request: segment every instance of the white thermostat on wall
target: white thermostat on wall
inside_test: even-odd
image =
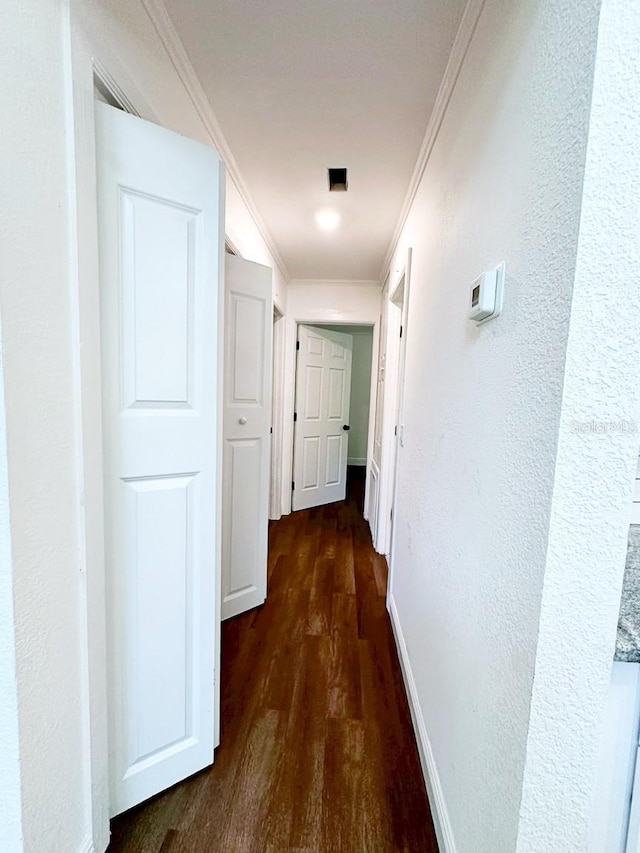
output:
[[[481,324],[497,317],[502,311],[505,265],[504,263],[491,270],[483,272],[471,285],[469,316],[476,324]]]

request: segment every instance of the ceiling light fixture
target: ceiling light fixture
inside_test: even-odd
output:
[[[319,228],[323,230],[330,231],[335,230],[339,225],[341,221],[341,216],[337,211],[329,209],[318,210],[315,216],[316,222]]]

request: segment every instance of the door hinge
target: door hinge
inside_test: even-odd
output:
[[[270,434],[273,434],[273,427],[270,427]]]
[[[402,338],[403,334],[403,327],[401,324],[400,329],[400,338]]]
[[[396,437],[398,433],[398,429],[397,424],[394,429],[394,434]]]
[[[299,351],[300,349],[300,341],[297,341],[296,344],[296,351]]]
[[[293,417],[294,422],[298,421],[297,420],[297,412],[294,412]]]
[[[296,482],[292,481],[292,491],[296,490],[295,489],[295,483]]]

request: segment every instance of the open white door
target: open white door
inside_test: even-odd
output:
[[[294,511],[345,499],[348,450],[349,413],[353,340],[352,335],[313,327],[300,325],[298,332],[298,353],[296,377],[296,405],[294,439],[294,475],[292,505]]]
[[[225,305],[224,431],[222,575],[222,619],[228,618],[265,602],[267,588],[268,521],[270,453],[272,317],[272,272],[270,268],[227,254],[226,260]]]
[[[101,103],[96,103],[103,370],[107,607],[111,814],[118,814],[212,763],[218,728],[218,691],[213,685],[219,657],[219,389],[219,320],[222,297],[221,275],[223,171],[216,151]]]

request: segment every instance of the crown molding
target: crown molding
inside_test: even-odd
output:
[[[209,100],[201,84],[163,0],[141,0],[144,7],[160,39],[214,146],[223,160],[229,174],[285,280],[289,281],[289,274],[285,264],[251,197],[245,182]]]
[[[468,0],[455,37],[443,77],[427,127],[396,227],[382,266],[380,280],[386,280],[391,261],[429,160],[445,116],[470,44],[485,4],[485,0]]]
[[[380,282],[376,280],[359,280],[355,279],[351,280],[337,279],[291,279],[288,286],[356,286],[380,288]]]

